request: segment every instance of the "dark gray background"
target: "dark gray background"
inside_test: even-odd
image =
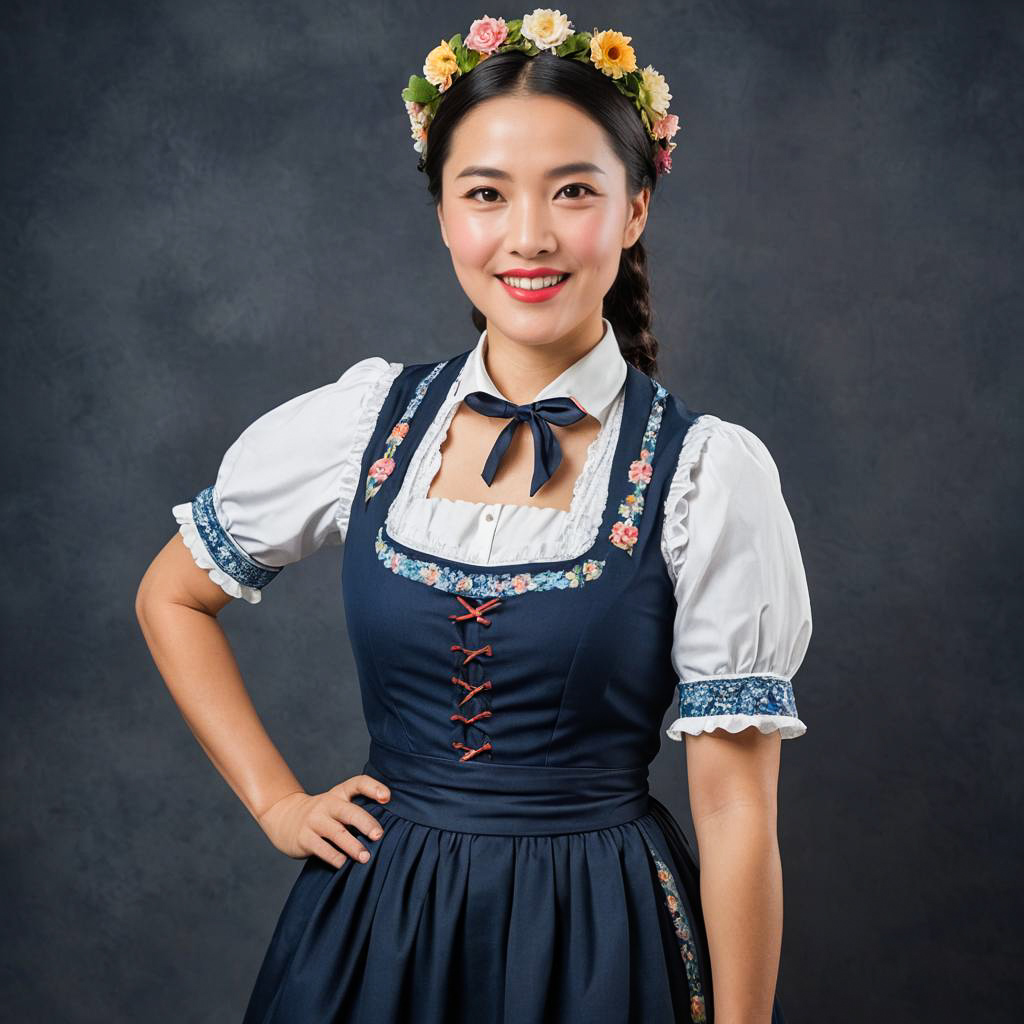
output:
[[[222,451],[261,411],[330,380],[366,354],[419,362],[461,352],[477,339],[412,151],[400,90],[431,47],[485,12],[479,6],[216,0],[36,2],[6,4],[2,22],[4,454],[3,914],[1,1017],[14,1021],[237,1021],[283,901],[301,865],[274,850],[194,742],[152,664],[133,613],[136,585],[150,560],[176,529],[169,509],[212,481]],[[612,27],[631,35],[639,58],[666,74],[682,124],[672,172],[656,194],[647,232],[663,381],[690,404],[752,428],[775,455],[808,570],[815,634],[794,686],[807,735],[784,743],[779,825],[785,877],[785,928],[779,990],[790,1021],[1010,1021],[1020,1009],[1020,735],[1022,724],[1021,375],[1022,5],[975,2],[724,2],[575,5],[566,11],[579,28]],[[233,602],[222,618],[269,730],[308,789],[323,789],[360,770],[368,747],[339,599],[339,547],[283,572],[258,607]],[[683,745],[665,739],[652,783],[689,829]]]

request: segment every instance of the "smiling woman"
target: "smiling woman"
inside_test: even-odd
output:
[[[441,234],[480,335],[473,346],[444,358],[400,363],[376,354],[353,363],[337,379],[261,415],[225,453],[215,482],[173,509],[184,544],[169,545],[140,589],[139,614],[152,650],[196,737],[280,851],[306,860],[282,910],[250,997],[245,1024],[468,1024],[475,1021],[624,1023],[783,1022],[774,986],[781,940],[781,868],[774,821],[780,740],[803,735],[791,683],[811,638],[810,606],[799,548],[773,456],[750,429],[692,409],[658,380],[643,234],[656,181],[667,171],[675,125],[664,80],[650,66],[638,71],[628,35],[574,32],[562,13],[541,8],[517,21],[484,17],[431,52],[406,99]],[[284,566],[341,543],[343,602],[371,744],[363,772],[320,794],[306,794],[259,725],[220,632],[207,621],[230,594],[254,604]],[[648,791],[647,777],[670,708],[669,739],[683,741],[701,864],[671,812]],[[188,652],[203,649],[201,673]]]
[[[615,328],[624,356],[645,372],[657,372],[645,252],[641,237],[658,177],[654,144],[634,104],[592,65],[543,53],[532,59],[517,49],[491,55],[447,90],[429,126],[430,144],[422,164],[456,274],[473,305],[472,316],[476,329],[544,343],[553,336],[594,338],[600,334],[599,317],[605,315]],[[500,283],[503,276],[526,277],[534,273],[571,275],[564,284],[538,292]],[[558,263],[542,258],[557,244]],[[542,317],[536,308],[522,309],[523,302],[544,304]]]

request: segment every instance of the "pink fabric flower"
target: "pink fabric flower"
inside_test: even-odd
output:
[[[666,114],[654,123],[652,130],[654,134],[657,138],[665,138],[670,139],[677,133],[679,126],[678,114]]]
[[[611,537],[612,543],[619,547],[627,550],[636,544],[638,537],[638,529],[633,525],[623,522],[617,522],[612,526]]]
[[[383,457],[375,461],[371,466],[369,470],[369,476],[376,481],[383,481],[391,474],[395,467],[395,462],[392,458]]]
[[[473,21],[464,42],[468,48],[485,55],[490,55],[504,42],[508,34],[508,29],[504,19],[485,16]]]
[[[655,165],[657,173],[670,173],[672,163],[672,159],[669,150],[657,144],[655,155]]]
[[[628,476],[630,481],[634,483],[638,482],[649,483],[652,475],[652,468],[651,464],[640,460],[636,460],[630,464]]]

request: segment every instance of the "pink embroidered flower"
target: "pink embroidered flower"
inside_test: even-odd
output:
[[[657,144],[655,148],[655,165],[657,173],[670,173],[672,162],[670,151]]]
[[[666,114],[657,120],[652,127],[653,134],[658,138],[666,138],[670,139],[677,133],[679,126],[678,114]]]
[[[638,539],[638,529],[634,526],[625,522],[616,522],[612,527],[610,538],[613,544],[625,550],[631,549],[636,543]]]
[[[429,585],[435,585],[440,575],[439,568],[435,565],[431,564],[430,566],[424,568],[421,574],[421,578]]]
[[[517,594],[526,592],[529,586],[530,574],[520,574],[513,578],[513,588]]]
[[[393,471],[395,467],[395,461],[391,458],[383,457],[374,461],[369,470],[369,476],[374,480],[380,482],[384,481]]]
[[[390,562],[390,567],[392,571],[398,571],[399,561],[401,556],[398,552],[394,552],[391,557]]]
[[[468,577],[462,577],[457,582],[455,587],[456,591],[462,591],[472,589],[472,580]]]
[[[403,439],[408,434],[409,426],[409,422],[399,422],[394,425],[388,439]]]
[[[504,18],[494,18],[486,16],[473,21],[464,42],[467,47],[484,55],[490,55],[504,42],[508,34],[508,29]]]
[[[645,484],[649,483],[652,475],[652,467],[650,463],[640,460],[635,460],[630,464],[629,471],[629,480],[634,483],[641,482]]]

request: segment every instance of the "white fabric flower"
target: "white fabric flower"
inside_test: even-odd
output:
[[[644,105],[658,117],[664,116],[667,112],[671,96],[666,79],[649,64],[642,71],[642,94]]]
[[[540,49],[553,50],[568,38],[572,25],[568,17],[558,10],[537,8],[532,13],[523,17],[521,27],[521,35],[532,42]]]

